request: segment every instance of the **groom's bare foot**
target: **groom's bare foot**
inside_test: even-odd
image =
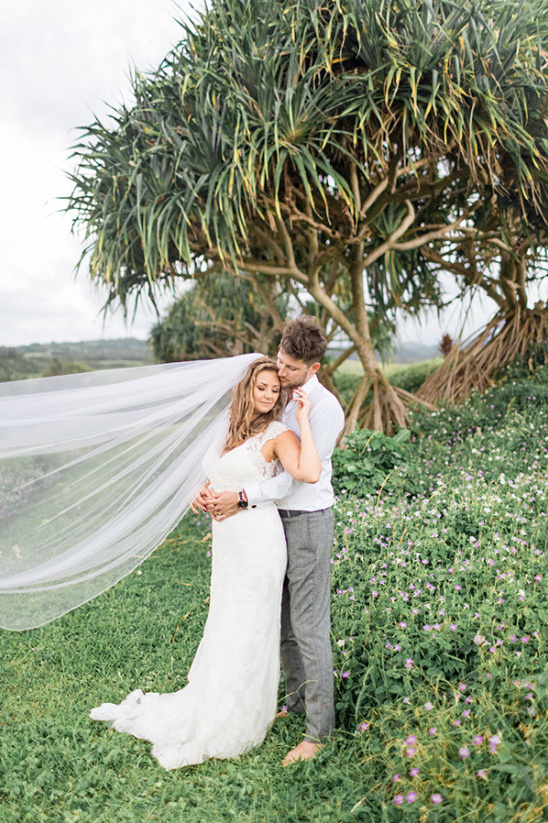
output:
[[[321,744],[315,743],[305,740],[304,740],[287,754],[282,761],[282,766],[287,766],[293,763],[306,760],[313,759],[321,749],[325,747]]]

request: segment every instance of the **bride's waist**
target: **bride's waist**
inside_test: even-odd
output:
[[[273,502],[266,502],[268,503],[263,503],[259,506],[249,506],[249,505],[245,508],[239,508],[237,514],[254,515],[262,514],[268,513],[277,517],[279,517],[277,505]]]
[[[214,493],[227,493],[225,492],[237,493],[249,486],[254,484],[254,481],[249,481],[238,484],[233,484],[219,483],[215,484],[211,481],[210,490]]]

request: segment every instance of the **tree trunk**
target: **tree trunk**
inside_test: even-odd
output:
[[[342,436],[351,433],[359,420],[362,426],[385,432],[392,432],[398,427],[405,427],[407,419],[406,405],[384,375],[376,358],[369,331],[369,321],[364,301],[362,273],[356,265],[353,275],[354,313],[355,322],[353,324],[315,279],[308,287],[310,293],[347,335],[355,347],[364,370],[364,377],[349,406],[346,410],[346,420]],[[370,389],[373,394],[373,400],[363,420],[360,420],[360,409]]]

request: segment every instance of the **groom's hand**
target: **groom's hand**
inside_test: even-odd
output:
[[[238,492],[232,491],[226,491],[218,493],[213,492],[207,506],[207,511],[212,515],[215,520],[223,520],[239,512],[238,501],[239,497]]]

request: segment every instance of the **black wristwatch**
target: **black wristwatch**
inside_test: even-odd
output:
[[[248,507],[248,501],[243,490],[242,490],[238,492],[238,508],[243,509],[247,509]]]

